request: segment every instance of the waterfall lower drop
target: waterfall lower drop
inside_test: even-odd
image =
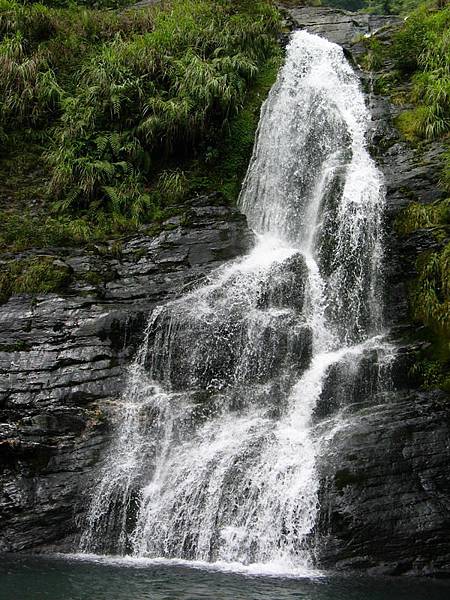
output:
[[[358,81],[339,46],[305,32],[295,32],[288,47],[286,61],[263,109],[257,141],[239,203],[258,239],[252,253],[214,272],[206,284],[152,312],[139,355],[131,369],[128,388],[120,408],[120,425],[95,490],[81,543],[82,551],[227,563],[294,573],[313,567],[319,488],[318,468],[323,447],[332,434],[325,417],[336,427],[342,407],[356,393],[350,382],[364,379],[358,367],[371,352],[383,353],[380,280],[382,254],[381,223],[384,201],[381,177],[367,151],[365,139],[369,116]]]

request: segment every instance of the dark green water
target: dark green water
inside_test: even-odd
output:
[[[164,564],[156,565],[123,565],[53,558],[17,557],[0,557],[0,600],[211,600],[450,600],[450,582],[402,578],[338,577],[333,576],[316,579],[302,579],[253,576]]]

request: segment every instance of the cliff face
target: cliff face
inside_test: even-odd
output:
[[[37,550],[44,548],[73,549],[72,536],[77,533],[77,522],[86,507],[92,470],[108,441],[110,428],[109,409],[123,391],[125,370],[143,334],[147,317],[154,306],[163,303],[207,275],[212,268],[246,251],[253,239],[243,216],[214,197],[205,197],[193,202],[187,217],[171,219],[163,225],[163,231],[155,237],[135,236],[125,241],[120,249],[114,244],[99,246],[88,252],[83,251],[47,249],[45,254],[55,257],[71,271],[72,283],[64,293],[39,296],[15,296],[0,307],[0,514],[0,551]]]
[[[418,149],[403,140],[392,123],[400,109],[383,96],[373,93],[373,77],[358,67],[366,50],[360,38],[367,34],[375,34],[382,44],[389,44],[392,32],[400,21],[395,17],[355,14],[324,8],[286,8],[285,13],[292,26],[304,28],[341,45],[362,79],[373,118],[369,141],[373,157],[384,174],[387,196],[386,235],[386,317],[398,355],[392,367],[392,388],[368,401],[363,392],[356,403],[343,408],[349,425],[335,438],[332,453],[323,460],[321,512],[317,546],[318,560],[325,567],[341,569],[362,569],[377,573],[399,574],[404,572],[450,576],[450,479],[447,472],[450,459],[450,397],[442,391],[418,391],[407,373],[424,343],[410,317],[408,302],[408,287],[415,274],[415,260],[420,253],[437,243],[424,229],[409,237],[401,237],[396,232],[395,221],[401,210],[413,200],[423,203],[430,203],[445,196],[438,185],[442,165],[440,159],[444,149],[439,142],[431,142]]]
[[[152,308],[181,293],[219,264],[246,251],[253,239],[243,216],[212,197],[194,201],[188,219],[167,221],[159,236],[133,236],[119,248],[111,243],[86,251],[47,249],[44,254],[54,257],[71,273],[72,283],[63,293],[33,297],[16,296],[0,306],[0,551],[73,549],[88,496],[93,470],[109,439],[111,425],[108,412],[123,390],[125,371],[142,336],[145,321]],[[448,472],[450,441],[450,403],[447,395],[439,391],[417,391],[406,373],[422,343],[408,314],[407,291],[418,252],[434,243],[426,233],[400,239],[394,228],[394,219],[412,197],[426,203],[439,198],[438,181],[442,146],[431,142],[420,153],[400,138],[392,123],[398,110],[386,97],[373,95],[370,76],[359,70],[373,114],[370,143],[374,157],[385,175],[387,191],[386,307],[393,341],[400,349],[392,370],[394,388],[367,402],[363,396],[345,408],[350,426],[341,431],[330,456],[323,457],[321,515],[317,536],[317,556],[321,566],[342,569],[360,569],[397,574],[405,572],[450,575],[450,482]],[[285,14],[292,27],[304,27],[341,45],[356,68],[365,51],[360,36],[378,30],[380,38],[388,43],[390,27],[397,25],[397,18],[352,14],[325,8],[285,8]]]

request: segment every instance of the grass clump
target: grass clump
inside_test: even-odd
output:
[[[412,85],[410,100],[417,106],[413,109],[402,114],[397,122],[398,127],[408,139],[434,139],[447,135],[450,130],[450,6],[443,6],[440,10],[434,1],[421,6],[410,14],[404,25],[395,37],[392,52],[396,67],[403,76],[411,77]]]
[[[409,235],[418,229],[431,228],[438,230],[443,230],[450,225],[450,198],[425,205],[418,203],[411,203],[406,207],[397,220],[396,229],[400,235]]]
[[[67,266],[51,257],[41,256],[32,258],[5,262],[1,265],[0,280],[0,302],[5,302],[12,296],[18,294],[37,294],[53,292],[57,292],[65,288],[70,281],[70,270]]]
[[[438,252],[433,252],[420,256],[417,262],[418,279],[413,292],[412,303],[413,315],[415,319],[420,321],[440,332],[445,333],[446,336],[450,336],[450,242]]]
[[[384,61],[384,51],[383,46],[379,40],[375,37],[372,36],[368,37],[363,37],[362,40],[363,43],[367,49],[362,61],[363,65],[362,66],[367,70],[371,71],[375,71],[379,69],[382,65]]]

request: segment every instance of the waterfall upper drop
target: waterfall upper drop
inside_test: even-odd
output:
[[[152,312],[141,349],[130,373],[128,388],[123,399],[121,424],[95,490],[81,544],[84,551],[257,565],[296,572],[313,565],[317,515],[319,508],[319,466],[322,449],[339,422],[339,408],[355,393],[351,383],[359,377],[357,365],[366,352],[380,348],[383,186],[381,177],[367,151],[365,141],[369,117],[358,80],[339,47],[307,32],[295,32],[288,47],[286,62],[263,108],[257,141],[239,203],[258,236],[252,253],[216,271],[204,285]],[[333,410],[334,418],[323,423]]]
[[[286,63],[270,96],[264,107],[253,158],[246,177],[240,203],[251,227],[260,233],[269,232],[288,242],[319,263],[321,276],[327,282],[329,315],[349,342],[364,337],[370,328],[379,330],[381,319],[380,283],[379,279],[382,250],[380,233],[384,202],[381,176],[367,151],[365,138],[370,117],[361,92],[359,80],[345,58],[341,47],[302,31],[295,34],[289,46]]]

